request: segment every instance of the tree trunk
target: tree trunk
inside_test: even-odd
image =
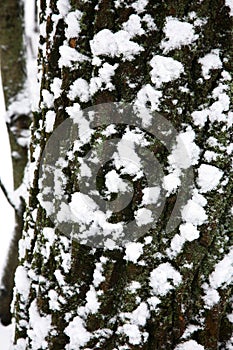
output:
[[[18,242],[22,235],[23,221],[23,215],[25,207],[25,198],[22,198],[23,195],[22,186],[25,168],[28,161],[28,148],[29,128],[31,121],[31,107],[26,84],[26,77],[27,79],[25,58],[24,33],[23,4],[21,0],[1,0],[0,25],[0,45],[1,49],[0,53],[2,78],[6,108],[6,117],[11,147],[12,155],[13,171],[15,194],[16,203],[12,203],[15,207],[15,228],[12,241],[10,245],[1,282],[0,299],[0,316],[1,322],[5,325],[10,324],[12,316],[10,310],[10,305],[12,301],[14,282],[14,275],[18,262]],[[1,188],[5,185],[1,181]]]
[[[15,316],[15,349],[108,349],[227,349],[231,348],[232,318],[231,314],[232,288],[232,224],[231,219],[232,173],[230,137],[232,130],[232,115],[230,111],[232,58],[232,18],[229,7],[222,0],[218,1],[151,1],[69,1],[41,1],[39,66],[41,77],[41,97],[39,113],[34,114],[31,150],[31,170],[34,176],[20,249],[21,264],[16,271]],[[55,139],[54,153],[41,155],[54,128],[72,118],[71,111],[112,102],[143,107],[147,107],[153,118],[160,118],[157,112],[175,129],[180,136],[189,156],[194,178],[191,182],[180,175],[187,167],[181,164],[183,155],[173,141],[169,150],[153,135],[147,135],[153,155],[162,165],[166,177],[161,186],[165,192],[165,203],[160,217],[147,233],[123,247],[109,249],[106,245],[93,247],[64,233],[61,226],[56,229],[43,196],[56,192],[55,175],[56,169],[51,168],[46,188],[40,188],[43,179],[39,181],[39,163],[46,158],[52,164],[56,151],[66,139]],[[62,170],[64,196],[72,203],[72,194],[79,193],[78,169],[81,155],[71,150]],[[183,181],[188,181],[189,198],[181,198],[181,220],[169,230],[165,228],[173,214]],[[130,210],[125,216],[125,223],[136,207],[146,186],[137,183]],[[96,139],[103,140],[103,124],[87,147],[92,147]],[[123,136],[127,128],[118,130],[117,136]],[[99,159],[108,151],[102,148]]]

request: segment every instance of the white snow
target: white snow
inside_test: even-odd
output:
[[[194,226],[197,225],[201,225],[206,222],[207,218],[208,218],[206,214],[205,210],[202,205],[201,205],[194,200],[195,199],[190,199],[187,204],[186,204],[182,210],[182,217],[185,222],[193,224]]]
[[[146,107],[147,103],[148,102],[149,102],[151,106],[150,107],[152,111],[159,110],[160,99],[162,96],[162,91],[157,90],[150,85],[151,84],[147,84],[141,88],[137,94],[137,97],[135,102],[135,106],[139,107]]]
[[[153,68],[150,73],[152,83],[156,85],[158,89],[162,84],[179,78],[180,76],[184,71],[183,64],[178,61],[170,57],[167,57],[156,55],[151,59],[150,64],[152,68]]]
[[[135,219],[138,226],[140,227],[144,225],[148,225],[146,224],[151,223],[155,220],[154,219],[152,215],[152,211],[146,208],[139,208],[135,213]]]
[[[97,209],[98,209],[98,205],[95,203],[91,197],[87,195],[80,192],[75,192],[77,193],[72,194],[72,199],[70,203],[71,212],[72,212],[79,221],[85,223],[89,223],[93,220],[93,216]]]
[[[59,68],[62,68],[63,66],[67,67],[74,66],[74,62],[76,67],[77,66],[81,63],[85,61],[88,61],[89,59],[88,57],[80,53],[74,48],[67,46],[67,44],[63,44],[65,45],[59,47],[60,56],[59,61]]]
[[[137,55],[144,49],[136,43],[130,40],[131,36],[127,31],[121,30],[115,33],[112,32],[108,29],[104,29],[99,31],[90,42],[91,49],[93,56],[107,56],[114,57],[122,55],[124,60],[132,60],[136,54]]]
[[[29,309],[29,328],[27,332],[29,337],[31,340],[31,345],[34,350],[45,349],[45,350],[48,348],[48,344],[46,340],[45,339],[46,337],[49,333],[51,325],[51,315],[48,315],[44,317],[40,316],[36,302],[36,300],[34,300],[31,304],[30,308]]]
[[[178,255],[181,251],[185,242],[190,242],[194,240],[199,238],[200,234],[196,227],[192,223],[188,222],[183,224],[179,227],[180,234],[177,234],[172,238],[170,248],[167,249],[167,253],[169,257],[174,257]]]
[[[106,258],[102,258],[105,260],[99,263],[96,263],[96,267],[93,274],[93,283],[94,287],[98,287],[105,279],[104,275],[103,274],[103,263],[107,261]]]
[[[159,198],[160,192],[160,187],[156,186],[158,187],[147,187],[142,190],[143,195],[142,200],[142,205],[155,204],[157,203]]]
[[[112,193],[126,192],[129,187],[127,183],[121,178],[115,170],[112,170],[106,174],[105,177],[105,184],[109,192]]]
[[[4,350],[12,350],[12,346],[13,336],[14,328],[12,324],[6,327],[1,325],[1,322],[0,325],[0,336],[1,344],[4,344]],[[23,347],[22,349],[24,349]]]
[[[46,113],[45,120],[45,129],[46,133],[51,133],[53,131],[55,119],[56,117],[56,115],[54,111],[49,111]]]
[[[197,40],[198,36],[195,32],[193,25],[189,23],[181,21],[173,17],[170,16],[166,18],[166,23],[164,28],[165,38],[167,40],[163,40],[160,46],[162,50],[163,48],[163,53],[166,53],[177,48],[179,48],[183,45],[188,45],[192,43],[196,40]]]
[[[81,78],[76,79],[74,82],[70,87],[70,89],[68,93],[68,97],[73,101],[77,97],[79,98],[81,102],[88,102],[90,98],[89,84],[88,83],[85,79]]]
[[[222,62],[219,56],[219,49],[214,49],[209,53],[204,56],[205,57],[199,58],[198,62],[202,65],[202,73],[205,79],[208,79],[212,76],[209,74],[211,69],[218,69],[222,68]]]
[[[137,281],[132,281],[128,287],[127,289],[132,293],[136,293],[137,290],[141,288],[141,284]]]
[[[15,273],[15,284],[16,292],[20,294],[22,299],[25,301],[28,299],[30,290],[30,282],[27,271],[26,270],[23,266],[18,266]]]
[[[189,341],[184,342],[178,345],[175,349],[176,350],[205,350],[205,348],[201,345],[197,343],[197,342],[193,340],[189,340]]]
[[[93,314],[97,312],[100,306],[100,302],[98,300],[96,291],[94,287],[92,285],[86,295],[86,299],[87,303],[86,303],[85,307],[88,313],[92,313]]]
[[[138,0],[134,2],[133,2],[131,6],[133,7],[135,11],[139,14],[145,11],[145,9],[148,3],[148,0]]]
[[[72,12],[71,13],[70,11],[66,17],[67,28],[65,30],[65,34],[67,39],[73,38],[77,38],[79,35],[81,29],[80,26],[79,22],[82,16],[82,12],[81,12],[78,10]]]
[[[181,184],[180,175],[180,171],[176,169],[173,172],[165,176],[164,175],[163,182],[163,188],[167,191],[166,196],[168,196],[176,190]]]
[[[204,110],[196,111],[192,112],[191,116],[192,116],[195,125],[204,126],[206,121],[207,121],[208,115],[209,113],[207,109],[202,109]]]
[[[169,164],[170,164],[173,169],[186,169],[193,165],[197,164],[199,157],[200,152],[200,148],[196,145],[194,141],[195,137],[195,133],[192,129],[191,127],[188,127],[185,132],[181,132],[177,137],[176,140],[176,144],[173,148],[171,153],[168,157]]]
[[[127,32],[128,32],[131,38],[137,35],[141,35],[145,33],[141,26],[141,19],[138,15],[132,14],[129,18],[127,22],[123,23],[123,29]]]
[[[52,108],[53,106],[54,99],[54,95],[47,90],[45,89],[42,90],[43,103],[45,107]]]
[[[233,0],[225,0],[226,7],[227,6],[228,6],[230,10],[230,16],[233,16]]]
[[[48,294],[49,300],[49,308],[52,310],[59,310],[60,308],[60,306],[58,300],[58,293],[54,290],[49,290]]]
[[[50,86],[50,87],[55,99],[59,97],[60,97],[61,93],[62,89],[61,91],[62,80],[59,78],[55,77],[53,80],[53,81]]]
[[[67,15],[70,9],[70,4],[68,0],[58,0],[57,3],[57,7],[61,15],[64,17]]]
[[[139,326],[145,326],[147,320],[150,316],[150,312],[149,311],[146,303],[144,302],[143,302],[131,313],[132,314],[128,313],[129,318],[131,322],[131,323],[135,324]]]
[[[233,247],[231,247],[230,252],[220,261],[215,265],[214,271],[210,274],[209,279],[209,283],[204,283],[202,286],[205,293],[203,297],[203,299],[207,308],[210,308],[220,300],[220,297],[218,292],[217,289],[221,287],[225,288],[224,287],[231,284],[233,281]]]
[[[132,243],[127,243],[126,246],[125,254],[124,259],[128,261],[133,261],[131,262],[137,263],[138,258],[143,254],[143,244],[136,242],[130,242]]]
[[[70,344],[66,345],[66,350],[76,350],[85,345],[91,338],[91,333],[86,330],[84,320],[82,319],[78,316],[76,316],[69,324],[65,329],[65,334],[69,336],[70,340]]]
[[[141,333],[138,326],[133,324],[125,324],[121,327],[118,327],[118,332],[123,333],[124,333],[128,336],[130,345],[131,344],[136,345],[140,344],[142,339],[141,338]]]
[[[111,80],[115,73],[116,68],[117,70],[118,65],[117,63],[113,65],[110,64],[105,62],[99,69],[98,72],[98,76],[96,77],[92,77],[90,81],[89,90],[89,94],[93,95],[99,90],[107,89],[111,91],[115,89],[114,85],[112,84]]]
[[[147,301],[149,305],[151,312],[152,310],[154,311],[158,309],[157,306],[159,306],[157,305],[161,303],[160,299],[155,296],[153,296],[149,298],[148,297]]]
[[[205,193],[214,189],[218,186],[219,182],[223,175],[223,171],[216,167],[208,164],[201,164],[201,165],[198,170],[198,177],[197,182],[200,188],[200,193]]]
[[[150,283],[149,283],[152,288],[155,295],[159,295],[164,296],[171,290],[178,286],[181,282],[182,281],[182,277],[178,271],[173,268],[171,264],[167,262],[160,265],[156,268],[150,273]]]

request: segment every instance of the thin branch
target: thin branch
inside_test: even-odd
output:
[[[15,205],[10,197],[9,193],[6,189],[2,182],[1,177],[0,180],[0,188],[5,196],[5,197],[10,205],[13,207],[16,212],[18,212],[18,211]]]

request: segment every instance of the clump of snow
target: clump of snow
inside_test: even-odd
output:
[[[141,333],[138,326],[133,324],[125,324],[122,326],[118,327],[118,332],[126,334],[126,337],[127,335],[129,339],[129,343],[133,345],[138,345],[140,344],[142,340]]]
[[[165,176],[164,175],[163,182],[163,188],[167,191],[166,196],[168,196],[176,190],[181,184],[180,175],[180,171],[177,169],[176,168],[173,172]]]
[[[205,210],[201,204],[200,204],[192,198],[188,202],[184,207],[182,211],[182,219],[186,222],[193,224],[194,226],[197,225],[201,225],[206,222],[207,218],[208,218],[206,214]]]
[[[122,55],[124,60],[131,60],[144,49],[134,42],[130,40],[131,38],[130,34],[126,30],[121,30],[115,33],[112,32],[108,29],[104,29],[99,31],[90,42],[91,50],[94,56],[102,56],[118,57]]]
[[[152,16],[149,14],[145,14],[142,19],[146,24],[148,29],[152,31],[152,30],[156,30],[157,28],[157,27]]]
[[[147,103],[150,103],[150,107],[152,111],[159,110],[160,99],[162,96],[162,91],[157,90],[150,85],[151,84],[147,84],[141,88],[137,94],[137,97],[135,102],[135,106],[139,107],[146,107]]]
[[[100,306],[100,302],[98,300],[96,291],[94,287],[92,286],[90,286],[90,290],[88,291],[86,295],[86,299],[87,303],[86,303],[85,307],[88,313],[92,313],[93,314],[97,312]]]
[[[146,225],[153,222],[154,220],[153,216],[152,215],[152,211],[146,208],[139,208],[135,213],[135,218],[137,225],[141,227],[141,226]]]
[[[52,310],[59,310],[60,308],[60,306],[58,300],[58,293],[54,290],[49,290],[48,297],[49,295],[49,308]]]
[[[79,22],[82,16],[82,12],[79,11],[79,10],[75,10],[77,11],[69,12],[66,18],[67,27],[65,30],[66,38],[68,39],[72,38],[76,38],[78,37],[81,30]]]
[[[139,14],[145,11],[147,9],[145,9],[148,3],[148,0],[138,0],[136,1],[131,5],[138,14]]]
[[[204,126],[207,120],[208,116],[209,113],[207,109],[203,109],[203,110],[191,112],[193,113],[191,115],[194,121],[194,124],[200,126]]]
[[[57,7],[61,15],[64,17],[67,15],[70,9],[70,4],[68,0],[58,0],[57,3]]]
[[[200,152],[200,148],[196,145],[194,141],[195,137],[195,133],[192,129],[191,127],[188,127],[185,132],[181,132],[177,137],[176,140],[176,144],[173,148],[171,153],[168,158],[169,163],[173,169],[187,169],[192,165],[193,165],[197,164],[199,157]]]
[[[160,47],[163,49],[163,53],[166,53],[172,50],[179,48],[183,45],[188,45],[192,43],[196,40],[197,40],[198,36],[195,32],[194,27],[192,24],[185,22],[179,20],[173,17],[170,16],[166,18],[166,23],[164,28],[165,38],[161,43]]]
[[[127,32],[128,32],[131,38],[137,35],[141,35],[145,33],[141,26],[141,19],[138,15],[132,14],[129,18],[127,22],[123,23],[123,29]]]
[[[202,327],[199,325],[195,325],[192,324],[188,325],[181,337],[183,339],[188,339],[186,338],[190,337],[190,335],[199,330]]]
[[[91,333],[86,330],[84,320],[78,316],[76,316],[69,324],[65,329],[64,331],[66,335],[70,337],[70,343],[66,346],[66,350],[76,350],[84,346],[91,338]]]
[[[137,281],[132,281],[128,287],[127,289],[132,293],[134,293],[139,289],[141,288],[141,284]]]
[[[230,252],[219,262],[215,265],[214,271],[210,274],[209,279],[209,283],[204,283],[202,287],[204,288],[205,294],[203,298],[205,302],[206,308],[210,308],[219,301],[220,297],[218,292],[217,289],[221,287],[225,288],[224,287],[232,283],[233,269],[233,249],[231,248]]]
[[[189,341],[184,342],[178,345],[175,349],[176,350],[205,350],[205,348],[201,345],[197,343],[197,342],[193,340],[189,340]]]
[[[43,89],[42,92],[43,101],[43,105],[46,107],[51,108],[53,107],[54,97],[54,95],[52,93],[45,89]]]
[[[51,324],[51,315],[48,315],[44,317],[40,316],[36,302],[36,300],[34,300],[31,304],[31,305],[29,309],[29,328],[27,332],[29,337],[31,340],[31,345],[33,349],[37,350],[42,349],[46,349],[48,348],[48,344],[46,340],[45,340],[50,330]]]
[[[98,209],[98,206],[91,197],[87,195],[80,192],[75,192],[77,193],[72,194],[72,200],[70,204],[71,211],[79,221],[85,223],[89,223],[94,220],[93,219],[94,212]]]
[[[50,86],[50,87],[55,99],[60,97],[61,95],[62,89],[61,91],[62,80],[59,78],[55,77],[53,80],[53,81]]]
[[[46,113],[45,120],[45,129],[46,133],[51,133],[53,131],[55,119],[56,117],[56,115],[54,111],[49,111]]]
[[[212,76],[209,74],[211,69],[218,69],[222,68],[222,62],[219,56],[219,49],[214,49],[209,53],[204,56],[205,57],[199,58],[198,62],[202,65],[202,73],[205,79],[208,79]]]
[[[145,188],[142,190],[143,196],[142,201],[142,205],[154,204],[158,202],[159,197],[160,193],[160,187],[156,186],[158,187],[149,187]]]
[[[179,232],[180,230],[180,234],[177,234],[172,238],[170,248],[166,250],[169,257],[173,257],[180,253],[185,242],[190,242],[194,240],[199,238],[200,234],[196,227],[192,223],[188,222],[187,223],[180,225]]]
[[[150,73],[151,77],[151,80],[156,86],[158,88],[164,83],[178,79],[180,76],[184,71],[183,64],[178,61],[170,57],[166,57],[158,55],[156,55],[151,59],[150,64],[152,68],[153,68]]]
[[[94,95],[98,90],[107,89],[111,91],[115,89],[114,85],[112,84],[111,80],[115,73],[116,68],[117,70],[118,65],[117,63],[113,65],[109,64],[110,63],[105,62],[102,67],[100,67],[98,72],[98,76],[96,77],[91,78],[89,87],[91,96],[92,95]]]
[[[69,98],[73,101],[77,97],[79,98],[81,102],[88,102],[90,98],[89,84],[88,83],[85,79],[81,78],[78,78],[78,79],[74,81],[72,85],[71,84],[70,89],[68,93],[68,98]]]
[[[198,177],[197,182],[200,188],[200,192],[205,193],[214,189],[218,186],[219,182],[223,175],[223,171],[222,171],[216,167],[208,164],[203,164],[199,167],[198,172]]]
[[[147,299],[147,304],[148,302],[151,311],[155,311],[159,308],[157,308],[158,304],[162,303],[161,302],[160,299],[155,296],[153,296]]]
[[[74,65],[73,63],[75,63],[75,68],[76,67],[81,63],[85,61],[89,61],[90,59],[86,56],[80,53],[74,48],[70,47],[66,44],[65,44],[59,47],[60,56],[59,61],[59,68],[65,67],[69,67]]]
[[[152,287],[154,295],[159,295],[164,296],[171,290],[178,286],[181,282],[182,281],[182,277],[178,271],[174,269],[172,265],[171,264],[167,262],[160,265],[156,268],[150,273],[150,286]]]
[[[136,242],[130,242],[132,243],[127,243],[126,246],[125,254],[124,259],[128,261],[133,261],[131,262],[137,263],[138,258],[143,254],[143,244]]]
[[[150,316],[150,312],[149,312],[147,304],[144,302],[142,302],[135,310],[130,313],[129,312],[123,313],[120,314],[120,316],[124,321],[127,320],[132,324],[134,324],[138,326],[145,326],[147,320]]]
[[[27,270],[22,266],[21,265],[17,267],[15,274],[15,284],[16,292],[21,295],[21,297],[24,301],[28,300],[30,289],[30,280],[28,276]]]
[[[103,274],[103,263],[106,263],[107,259],[103,257],[101,258],[101,263],[96,263],[96,267],[93,274],[93,283],[94,287],[98,287],[105,279],[104,275]]]
[[[105,184],[109,192],[111,193],[126,192],[128,189],[128,185],[118,174],[115,170],[112,170],[106,174],[105,177]]]

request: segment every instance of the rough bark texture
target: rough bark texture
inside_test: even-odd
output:
[[[228,120],[216,121],[206,120],[202,126],[196,125],[191,115],[195,111],[210,108],[217,99],[212,91],[221,84],[226,85],[226,94],[231,97],[232,85],[226,74],[232,72],[232,18],[229,14],[229,9],[222,0],[186,1],[149,1],[144,10],[138,13],[145,33],[131,39],[145,49],[131,60],[125,59],[120,55],[116,57],[100,56],[102,63],[119,64],[112,79],[115,89],[111,90],[104,85],[86,102],[82,102],[77,96],[75,100],[68,99],[69,88],[78,77],[88,81],[99,74],[99,67],[93,64],[90,43],[94,35],[106,27],[113,32],[119,31],[132,14],[137,14],[132,1],[117,2],[111,1],[70,1],[70,12],[79,10],[81,14],[79,21],[80,29],[79,36],[66,40],[67,14],[59,13],[58,2],[41,0],[41,23],[46,23],[46,34],[41,35],[40,44],[41,93],[44,89],[52,93],[52,85],[55,78],[60,82],[61,94],[53,97],[53,105],[48,106],[41,95],[40,113],[34,115],[33,140],[31,147],[31,161],[36,168],[25,222],[24,235],[21,245],[21,260],[20,273],[27,277],[26,291],[16,284],[15,309],[16,330],[15,335],[15,349],[100,349],[111,350],[115,349],[172,350],[182,343],[191,340],[209,350],[230,348],[232,325],[227,315],[231,313],[232,285],[226,282],[216,287],[220,299],[209,308],[205,301],[204,283],[210,284],[209,278],[217,265],[229,252],[232,241],[231,201],[232,193],[232,172],[229,147],[232,121]],[[52,231],[53,226],[38,200],[38,166],[41,153],[49,136],[45,131],[45,114],[50,110],[56,113],[55,127],[69,117],[66,108],[77,102],[82,108],[105,102],[134,102],[142,88],[148,83],[156,90],[151,80],[151,69],[150,62],[154,55],[170,56],[183,64],[184,72],[178,79],[164,83],[158,88],[163,94],[156,109],[182,133],[190,126],[195,132],[195,142],[201,150],[198,161],[194,166],[195,182],[201,163],[210,164],[222,170],[224,175],[218,188],[203,194],[207,201],[205,208],[208,220],[198,227],[200,238],[185,243],[182,251],[173,258],[168,253],[172,239],[179,231],[179,227],[167,234],[164,229],[172,211],[176,193],[167,198],[166,206],[156,228],[147,233],[152,237],[152,242],[146,245],[142,237],[143,253],[137,263],[125,260],[125,250],[114,250],[92,249],[70,240],[58,232],[51,243],[46,232],[49,227]],[[196,17],[203,20],[194,25],[198,40],[165,53],[161,48],[166,18],[170,16],[193,25]],[[152,271],[168,262],[182,277],[182,282],[163,296],[153,292],[149,282]],[[208,79],[204,80],[199,59],[212,51],[217,48],[223,66],[212,70]],[[59,48],[63,45],[84,54],[89,59],[79,62],[73,61],[70,66],[59,66],[60,53]],[[79,320],[88,333],[86,340],[70,339],[69,334],[69,325],[76,326]],[[88,311],[87,294],[94,289],[99,303],[97,312]],[[147,309],[145,323],[133,321],[130,315],[141,305]],[[67,182],[66,189],[69,195],[76,190],[71,169],[66,170]],[[102,267],[103,280],[97,287],[92,283],[98,262]],[[133,340],[125,330],[125,325],[135,325],[140,340]],[[40,337],[37,333],[36,322],[43,322],[47,322],[47,331]],[[181,337],[190,325],[197,327],[185,338]],[[144,15],[150,15],[156,26],[148,26]],[[152,297],[159,297],[160,303],[154,308],[150,303]],[[208,161],[206,157],[206,151],[215,152],[216,156]],[[132,291],[129,287],[132,282],[138,282],[139,289]],[[38,318],[35,322],[30,318],[34,309]],[[55,294],[56,307],[51,303]],[[149,105],[154,101],[147,96]],[[64,258],[71,263],[64,264]]]

